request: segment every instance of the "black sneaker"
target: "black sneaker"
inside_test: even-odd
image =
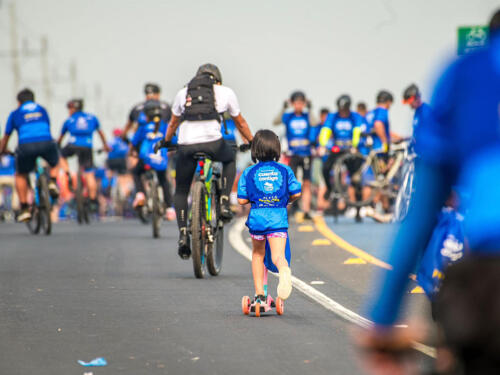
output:
[[[221,209],[220,216],[222,220],[222,221],[226,223],[231,221],[233,217],[233,213],[230,207],[229,198],[228,196],[222,195],[220,199],[221,205]]]
[[[310,212],[305,212],[304,215],[303,219],[306,220],[312,220],[312,218],[309,213]]]
[[[189,235],[187,233],[187,228],[181,228],[180,233],[180,235],[178,243],[178,254],[181,258],[182,259],[186,260],[190,258],[191,254],[190,243]]]
[[[328,201],[329,199],[330,201],[331,191],[332,193],[331,189],[327,189],[324,194],[323,197],[324,199]]]

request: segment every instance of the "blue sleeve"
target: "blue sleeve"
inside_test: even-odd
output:
[[[49,125],[50,127],[50,119],[48,114],[45,108],[41,107],[41,111],[43,115],[43,120],[47,122]]]
[[[238,186],[237,194],[237,198],[244,199],[248,199],[247,188],[246,184],[246,180],[249,168],[247,168],[241,175],[239,179]]]
[[[14,129],[16,129],[16,127],[14,117],[14,112],[12,112],[9,116],[6,124],[5,133],[7,135],[11,135]]]
[[[333,130],[334,120],[334,115],[333,113],[329,113],[327,117],[324,124],[323,124],[322,128],[327,128],[331,130]]]
[[[99,130],[100,128],[100,123],[97,117],[95,115],[94,117],[94,124],[95,130]]]
[[[294,195],[301,192],[301,185],[296,178],[292,170],[289,166],[286,166],[288,177],[288,182],[287,180],[288,186],[288,190],[290,195]]]
[[[289,123],[293,114],[292,112],[284,112],[282,116],[282,123],[288,126]]]
[[[63,135],[68,132],[69,128],[69,119],[65,121],[61,130],[61,135]]]
[[[137,146],[138,144],[142,139],[143,127],[145,126],[139,126],[139,127],[135,133],[134,134],[132,138],[131,143],[133,146]]]

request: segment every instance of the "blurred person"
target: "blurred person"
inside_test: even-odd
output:
[[[356,106],[356,112],[364,118],[366,118],[366,117],[368,113],[367,107],[366,103],[362,102],[358,102]]]
[[[50,165],[50,178],[48,186],[51,197],[56,198],[59,194],[56,182],[58,168],[59,156],[57,146],[54,141],[51,134],[49,117],[45,109],[35,102],[35,95],[30,89],[26,88],[17,93],[18,108],[10,113],[7,122],[4,136],[0,144],[0,154],[5,153],[11,133],[16,129],[18,136],[18,147],[16,151],[16,167],[15,184],[21,207],[16,220],[22,222],[31,220],[31,214],[28,202],[28,193],[29,189],[28,176],[35,168],[37,158],[41,157]]]
[[[322,127],[325,123],[327,118],[330,111],[328,108],[324,107],[320,109],[319,123],[311,128],[311,139],[314,139],[314,147],[315,147],[313,156],[311,177],[313,185],[317,187],[317,209],[321,211],[329,207],[329,203],[324,197],[325,193],[327,189],[323,177],[322,172],[322,168],[323,164],[327,157],[319,155],[318,151],[319,145],[319,135]],[[333,146],[333,144],[329,147]]]
[[[188,196],[198,162],[192,156],[198,152],[204,152],[214,161],[219,161],[223,163],[222,179],[223,183],[221,198],[221,218],[227,222],[233,218],[229,197],[236,173],[236,151],[223,139],[221,131],[221,114],[228,111],[243,139],[248,142],[252,141],[253,137],[246,121],[242,115],[237,98],[233,90],[228,87],[222,85],[222,74],[216,65],[208,63],[200,66],[197,71],[195,76],[186,87],[180,90],[175,97],[172,112],[172,116],[164,140],[158,144],[159,148],[169,146],[178,128],[178,145],[176,171],[176,188],[174,200],[179,231],[178,254],[183,259],[189,259],[191,252],[190,240],[187,228],[188,202]]]
[[[393,265],[393,270],[379,274],[377,289],[370,302],[369,316],[375,325],[364,333],[364,342],[369,342],[368,346],[377,351],[381,342],[386,342],[388,349],[400,345],[394,324],[398,320],[400,309],[408,284],[408,275],[415,267],[435,226],[438,212],[449,195],[452,186],[457,182],[470,194],[467,204],[467,226],[466,231],[470,252],[461,262],[464,268],[460,270],[458,263],[446,271],[441,291],[437,297],[436,316],[443,328],[445,339],[461,362],[465,362],[464,374],[482,374],[499,373],[497,340],[499,329],[496,324],[500,299],[495,290],[498,283],[493,277],[498,277],[500,248],[500,193],[491,187],[500,181],[500,134],[498,130],[499,123],[500,83],[500,10],[497,10],[490,22],[490,44],[487,48],[455,60],[447,67],[435,86],[431,103],[435,121],[419,123],[419,157],[416,162],[415,194],[408,215],[402,224],[393,243],[388,263]],[[448,294],[447,282],[456,285],[455,292]],[[492,266],[489,271],[484,270],[483,265]],[[474,298],[472,304],[467,298]]]
[[[311,102],[307,100],[304,92],[300,91],[296,91],[291,94],[289,101],[285,101],[281,112],[272,123],[275,125],[285,124],[288,147],[288,151],[290,155],[290,166],[295,175],[300,167],[302,171],[302,178],[303,182],[302,191],[302,209],[304,213],[304,219],[311,219],[310,213],[311,205],[311,146],[315,141],[311,125],[316,123],[310,112],[311,106]],[[298,207],[297,201],[292,207],[294,212]]]
[[[97,132],[101,140],[104,151],[109,152],[109,148],[104,134],[100,127],[99,119],[94,115],[83,111],[84,105],[83,99],[72,99],[67,103],[67,107],[69,115],[68,119],[64,122],[61,132],[57,142],[60,147],[66,134],[69,133],[68,143],[61,150],[61,157],[60,162],[61,168],[68,176],[68,181],[71,181],[70,175],[70,171],[67,159],[74,156],[77,156],[79,168],[83,168],[83,177],[86,182],[90,201],[93,211],[97,210],[98,206],[97,195],[97,185],[93,169],[93,133]]]
[[[117,175],[117,183],[123,194],[122,197],[127,197],[130,193],[129,189],[130,181],[127,168],[127,156],[129,149],[129,141],[123,139],[123,132],[120,128],[113,129],[113,139],[108,144],[109,149],[110,149],[106,163],[107,167],[112,173]]]
[[[17,194],[15,190],[15,157],[11,155],[0,155],[0,208],[6,209],[9,208],[13,211],[17,211],[19,208],[19,200]],[[4,190],[7,187],[11,192],[10,204],[5,201]]]

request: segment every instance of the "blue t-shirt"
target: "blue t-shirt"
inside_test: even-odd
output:
[[[292,155],[307,156],[311,156],[311,145],[314,141],[314,138],[311,138],[309,116],[309,112],[304,112],[298,115],[293,112],[285,112],[282,116],[282,122],[286,127],[286,133],[288,144],[288,148]]]
[[[134,147],[139,147],[139,158],[146,164],[150,165],[153,169],[162,171],[167,169],[168,162],[167,149],[165,148],[160,149],[155,155],[154,151],[154,147],[157,142],[164,138],[168,126],[164,121],[160,121],[159,131],[155,132],[155,122],[150,122],[141,126],[135,134],[131,142]]]
[[[11,155],[3,155],[1,156],[0,157],[0,176],[13,176],[15,173],[15,158]]]
[[[79,111],[72,114],[65,122],[61,131],[61,135],[65,135],[68,131],[70,135],[68,144],[81,147],[92,148],[93,138],[93,133],[101,128],[97,117],[89,113]]]
[[[366,130],[369,132],[373,131],[376,120],[382,122],[384,126],[388,143],[390,143],[390,130],[389,117],[389,113],[387,109],[380,107],[378,107],[367,113],[366,120],[368,125]],[[382,141],[377,135],[373,135],[373,149],[378,149],[382,148]]]
[[[11,112],[8,118],[5,131],[5,135],[11,135],[15,129],[18,133],[19,144],[39,142],[52,140],[50,129],[50,121],[47,112],[43,107],[36,103],[29,101],[24,103],[17,109]]]
[[[109,146],[111,150],[108,154],[108,159],[121,159],[125,158],[128,152],[129,147],[127,143],[120,137],[114,137],[108,145]]]
[[[290,167],[284,165],[273,161],[267,162],[260,162],[244,170],[239,180],[238,187],[238,198],[250,200],[251,206],[250,212],[246,224],[251,234],[265,234],[288,230],[288,221],[287,206],[290,196],[301,192],[301,186]]]
[[[428,126],[438,126],[435,124],[434,115],[430,106],[426,103],[422,103],[421,106],[416,109],[414,115],[412,127],[413,131],[412,132],[413,136],[412,137],[412,143],[415,147],[415,150],[418,155],[419,151],[419,143],[418,139],[420,138],[419,132],[420,133],[421,124],[428,123],[427,127]]]
[[[229,119],[225,120],[225,127],[224,124],[221,124],[221,130],[223,138],[228,141],[232,142],[236,142],[236,127],[235,123],[233,119]],[[226,132],[226,128],[227,130],[227,135]]]
[[[332,134],[333,142],[335,143],[338,141],[343,142],[352,141],[353,133],[354,128],[359,127],[366,126],[363,117],[358,114],[354,112],[350,113],[349,117],[345,118],[341,117],[338,113],[331,113],[328,115],[324,125],[322,126],[331,130]],[[340,148],[345,148],[349,147],[348,145],[344,145]]]

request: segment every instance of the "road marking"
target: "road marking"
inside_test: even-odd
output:
[[[344,261],[343,264],[349,265],[356,264],[367,264],[367,263],[364,259],[360,258],[353,258],[351,257]]]
[[[392,266],[381,260],[356,247],[346,241],[332,231],[326,224],[323,217],[319,216],[314,218],[314,222],[317,230],[324,236],[341,248],[349,252],[357,257],[362,259],[367,262],[382,268],[392,270]],[[300,232],[300,226],[299,229]]]
[[[371,321],[350,310],[327,296],[308,284],[292,275],[292,285],[299,291],[319,304],[347,321],[363,328],[369,328],[374,325]],[[252,257],[252,251],[247,245],[243,239],[242,233],[245,228],[245,219],[241,218],[236,220],[229,230],[229,241],[234,250],[251,262]],[[413,347],[422,353],[432,358],[436,358],[436,349],[414,341]]]
[[[314,230],[313,226],[309,225],[300,225],[298,228],[298,232],[313,232]]]
[[[315,246],[326,246],[331,245],[331,241],[325,238],[320,238],[322,239],[317,239],[313,240],[312,245]]]
[[[312,281],[309,283],[312,285],[324,285],[325,283],[324,281],[316,280]]]
[[[416,287],[412,289],[410,293],[413,294],[423,294],[425,293],[422,287],[418,286],[416,286]]]

